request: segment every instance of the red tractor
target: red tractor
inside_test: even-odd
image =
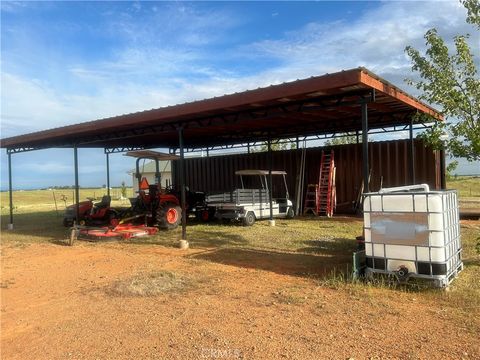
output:
[[[134,216],[141,214],[145,214],[145,223],[150,226],[155,225],[162,229],[175,229],[180,224],[182,216],[182,212],[178,198],[174,195],[163,192],[157,185],[147,185],[149,190],[140,188],[138,197],[132,200],[131,215]],[[141,182],[146,183],[145,177]]]
[[[178,197],[164,189],[161,188],[161,181],[159,161],[177,159],[173,156],[147,150],[126,152],[128,156],[136,157],[136,168],[135,177],[137,178],[139,191],[137,198],[132,200],[132,215],[139,214],[145,214],[146,218],[145,224],[151,225],[155,225],[162,229],[176,229],[181,222],[182,212]],[[155,185],[149,185],[147,179],[142,177],[140,170],[140,161],[146,159],[155,161]]]
[[[133,151],[126,154],[130,156],[136,157],[136,176],[139,186],[138,196],[131,200],[131,207],[127,209],[114,209],[110,207],[110,196],[104,196],[101,202],[94,204],[92,200],[81,202],[79,205],[79,219],[76,224],[83,225],[98,225],[115,226],[121,223],[142,223],[149,226],[156,226],[159,228],[168,230],[177,228],[181,222],[182,216],[182,212],[179,199],[172,190],[161,189],[160,184],[159,160],[164,159],[171,160],[172,156],[146,150],[144,151]],[[138,167],[141,159],[148,159],[156,161],[155,185],[150,185],[146,179],[142,177]],[[71,205],[65,210],[64,226],[72,226],[76,220],[76,205]]]

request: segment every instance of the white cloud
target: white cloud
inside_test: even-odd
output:
[[[401,87],[406,88],[403,79],[410,75],[410,64],[404,53],[405,46],[410,44],[418,48],[423,48],[423,35],[427,29],[436,26],[445,37],[450,38],[455,34],[468,32],[471,28],[464,22],[464,9],[455,2],[386,2],[369,11],[354,22],[310,23],[297,30],[286,33],[281,39],[260,41],[231,50],[230,55],[221,52],[211,53],[202,41],[197,38],[191,46],[193,36],[208,38],[208,42],[221,42],[233,25],[230,14],[218,11],[200,11],[183,3],[170,5],[151,12],[150,20],[140,24],[129,12],[116,17],[110,13],[109,31],[125,38],[125,46],[116,50],[110,58],[88,63],[80,61],[66,63],[63,68],[58,68],[59,77],[69,84],[68,89],[12,72],[2,71],[2,137],[89,120],[211,97],[310,76],[361,66],[365,66]],[[209,58],[222,56],[235,65],[245,61],[274,59],[277,65],[267,69],[253,69],[249,75],[245,75],[226,65],[221,66]],[[173,43],[179,46],[163,46]],[[141,6],[140,11],[148,6]]]
[[[251,44],[231,48],[227,39],[242,20],[232,14],[215,10],[199,10],[184,3],[168,3],[168,7],[141,2],[131,6],[128,13],[119,14],[106,10],[103,15],[108,20],[98,32],[122,40],[122,45],[106,56],[89,63],[51,49],[44,44],[33,42],[25,29],[8,27],[9,36],[6,42],[16,38],[20,43],[9,54],[11,63],[5,66],[6,55],[2,58],[1,95],[1,138],[69,124],[216,96],[243,90],[360,66],[365,66],[401,87],[407,89],[403,79],[411,75],[409,61],[404,52],[405,46],[412,45],[421,50],[424,46],[423,34],[431,27],[437,27],[444,38],[451,39],[455,34],[472,32],[472,28],[465,23],[465,10],[455,1],[433,2],[381,2],[357,19],[349,22],[309,23],[274,40],[259,40]],[[57,154],[55,165],[43,156],[38,163],[29,162],[29,174],[59,174],[58,183],[71,183],[70,177],[59,175],[72,173],[71,152],[62,149],[64,165],[59,164]],[[91,166],[81,164],[83,174],[90,173],[92,185],[98,183],[99,174],[104,174],[103,164]],[[124,172],[132,166],[119,157],[117,171],[112,164],[112,173],[116,171],[119,179],[126,178]],[[42,63],[41,69],[50,69],[48,73],[32,76],[30,70]],[[147,21],[139,24],[135,17],[141,12],[150,13]],[[102,153],[86,157],[97,163],[105,161]],[[472,39],[474,53],[479,54],[480,39]],[[2,11],[20,10],[13,6],[7,9],[2,1]],[[2,170],[5,169],[5,158],[2,152]],[[273,64],[268,69],[258,63]],[[236,69],[246,69],[248,73]]]
[[[0,10],[3,11],[7,12],[14,13],[21,10],[22,8],[26,7],[26,2],[22,1],[1,1],[0,4]]]
[[[405,46],[410,45],[420,49],[424,48],[423,34],[429,29],[435,26],[446,39],[452,39],[455,34],[472,32],[472,28],[465,22],[465,9],[456,2],[387,2],[368,12],[354,22],[310,23],[295,31],[287,33],[283,39],[260,41],[243,50],[255,57],[273,57],[283,64],[269,72],[283,79],[292,79],[357,67],[364,66],[394,82],[404,88],[403,78],[410,76],[410,63],[404,52]],[[478,41],[472,41],[475,50],[478,54],[479,46]]]

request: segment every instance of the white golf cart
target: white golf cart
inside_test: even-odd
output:
[[[270,218],[270,198],[267,178],[268,180],[269,170],[239,170],[234,173],[240,178],[241,188],[238,188],[231,192],[211,195],[207,196],[206,201],[206,216],[202,216],[205,219],[212,215],[217,219],[228,220],[241,220],[245,226],[250,226],[254,224],[255,220]],[[293,203],[289,199],[288,187],[286,181],[286,171],[272,171],[272,176],[282,176],[285,196],[280,198],[276,198],[272,200],[272,214],[274,218],[290,218],[294,217]]]

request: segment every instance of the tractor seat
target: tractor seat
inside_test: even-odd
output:
[[[103,196],[100,202],[93,204],[98,208],[102,208],[109,207],[111,202],[111,197],[107,195]]]
[[[159,186],[155,184],[153,185],[149,185],[149,194],[151,198],[155,198],[159,193]]]

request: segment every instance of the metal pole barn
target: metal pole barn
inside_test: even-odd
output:
[[[11,154],[7,149],[8,159],[8,167],[9,187],[9,197],[10,217],[10,223],[8,224],[8,228],[9,230],[13,230],[13,198],[12,179],[12,171],[11,158]]]

